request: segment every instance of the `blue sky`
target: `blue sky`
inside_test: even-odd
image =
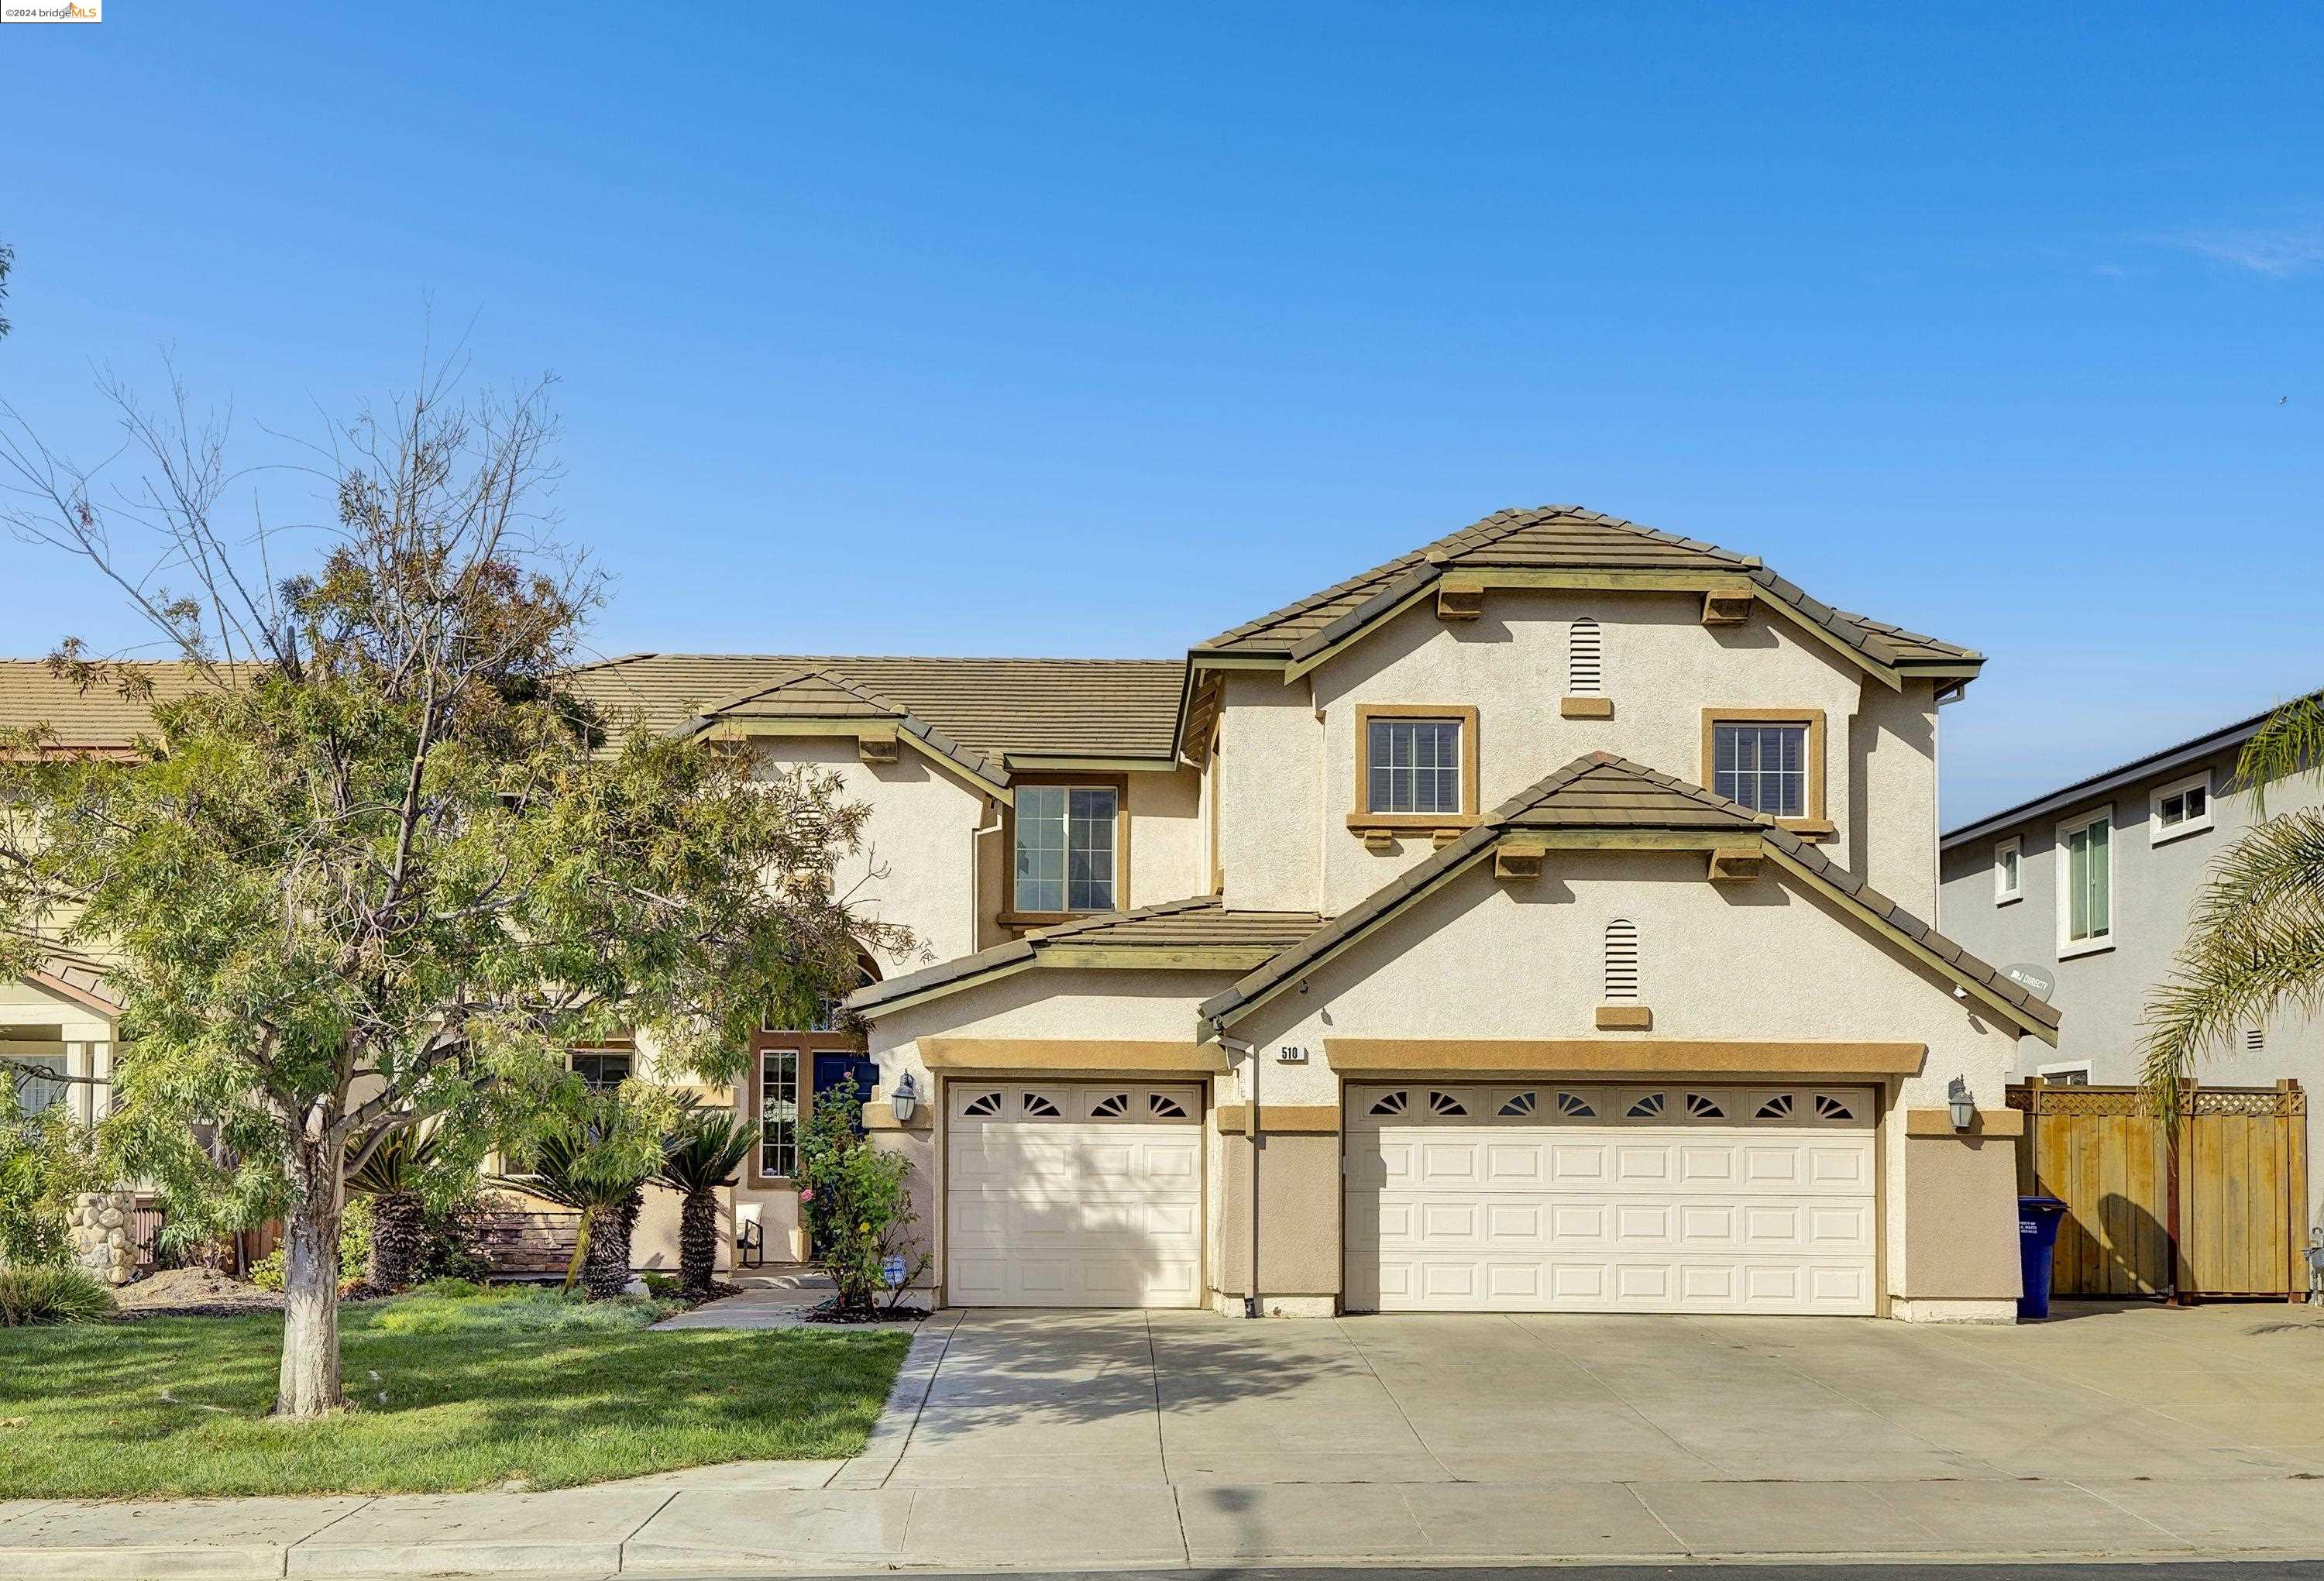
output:
[[[106,446],[90,370],[105,364],[152,392],[166,345],[198,395],[233,398],[248,460],[411,378],[430,304],[438,336],[466,330],[479,381],[556,372],[566,426],[563,521],[620,579],[598,648],[1162,655],[1505,505],[1572,501],[1760,555],[1822,598],[1985,649],[1987,675],[1944,718],[1947,823],[2324,683],[2316,615],[2324,425],[2324,14],[2312,5],[2157,9],[1507,5],[798,7],[232,6],[115,0],[98,27],[8,27],[0,37],[0,102],[15,133],[0,180],[0,237],[17,247],[0,391],[68,449]],[[73,565],[0,540],[11,653],[41,654],[66,630],[118,644],[134,630]]]

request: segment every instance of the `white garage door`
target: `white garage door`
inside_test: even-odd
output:
[[[949,1083],[948,1301],[964,1306],[1193,1307],[1202,1299],[1201,1089],[1195,1086],[1126,1083],[1002,1084],[956,1080]]]
[[[1872,1092],[1857,1087],[1519,1084],[1416,1084],[1351,1088],[1347,1140],[1347,1301],[1352,1310],[1868,1314],[1874,1311],[1877,1234]]]

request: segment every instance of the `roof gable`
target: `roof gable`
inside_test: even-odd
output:
[[[1202,1018],[1212,1027],[1231,1025],[1406,908],[1451,882],[1504,842],[1557,831],[1651,845],[1658,836],[1759,841],[1783,868],[1891,938],[2032,1034],[2054,1042],[2061,1017],[2057,1011],[1766,817],[1711,791],[1618,757],[1599,751],[1577,759],[1502,804],[1462,836],[1199,1007]]]
[[[1573,505],[1504,510],[1402,556],[1218,635],[1194,649],[1195,656],[1308,662],[1401,610],[1452,574],[1490,572],[1651,576],[1720,575],[1748,584],[1766,603],[1881,668],[1937,666],[1953,674],[1983,662],[1980,654],[1824,604],[1751,557]]]

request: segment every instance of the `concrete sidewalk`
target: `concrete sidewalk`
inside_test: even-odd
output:
[[[0,1503],[0,1576],[358,1576],[504,1571],[571,1576],[857,1568],[1156,1567],[1330,1560],[1462,1561],[2310,1557],[2324,1552],[2324,1324],[2297,1308],[2216,1307],[2188,1312],[2097,1310],[2040,1328],[1950,1330],[1837,1320],[1453,1318],[1247,1324],[1195,1314],[943,1313],[923,1326],[873,1439],[853,1461],[739,1464],[546,1494],[108,1503]]]

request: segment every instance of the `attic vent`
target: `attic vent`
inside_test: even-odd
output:
[[[1567,694],[1587,696],[1600,694],[1602,688],[1602,651],[1600,628],[1593,619],[1583,617],[1572,622],[1569,636],[1569,668]]]
[[[1629,920],[1618,918],[1607,924],[1604,938],[1604,998],[1609,1002],[1636,1002],[1639,997],[1639,947],[1636,924]]]
[[[2254,1025],[2244,1032],[2244,1043],[2246,1052],[2255,1053],[2264,1052],[2267,1043],[2264,1028]]]

